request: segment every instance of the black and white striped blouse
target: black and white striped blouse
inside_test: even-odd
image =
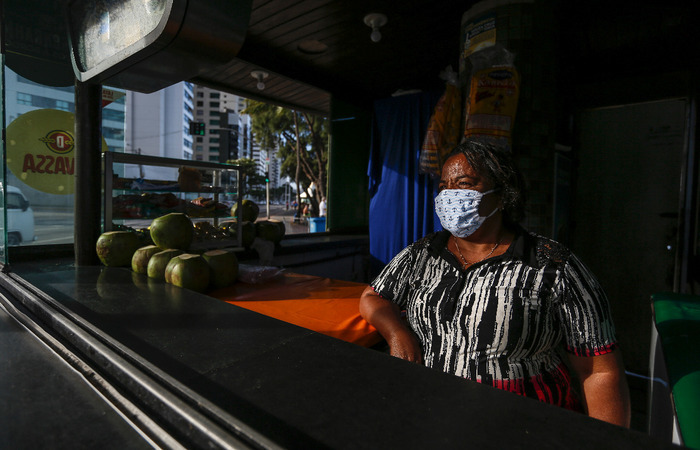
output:
[[[606,295],[594,277],[578,258],[562,245],[552,240],[520,230],[505,254],[490,258],[465,270],[447,248],[448,232],[434,233],[412,244],[400,252],[371,284],[378,294],[405,309],[408,321],[422,344],[424,362],[429,367],[569,408],[577,409],[576,400],[569,388],[569,375],[557,350],[562,346],[574,355],[591,356],[607,353],[615,348],[615,332]]]

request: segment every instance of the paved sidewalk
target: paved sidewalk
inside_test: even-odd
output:
[[[287,235],[292,234],[298,234],[309,233],[309,224],[304,220],[303,223],[295,223],[294,218],[295,210],[291,208],[287,210],[284,205],[270,205],[270,219],[281,220],[285,225]],[[267,218],[267,209],[265,203],[259,205],[261,209],[257,220],[263,220]]]

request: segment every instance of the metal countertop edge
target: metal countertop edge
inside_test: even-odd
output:
[[[0,276],[0,294],[0,300],[10,315],[27,328],[76,370],[140,431],[164,448],[223,448],[280,449],[278,445],[161,371],[59,304],[52,298],[13,273],[5,273]],[[165,431],[164,426],[172,430],[178,430],[183,435],[175,437],[171,431]]]

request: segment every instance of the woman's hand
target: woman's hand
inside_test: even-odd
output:
[[[422,352],[419,341],[413,331],[404,326],[399,329],[395,330],[393,334],[387,339],[390,349],[390,353],[391,355],[402,359],[420,364],[423,364],[422,356]]]
[[[371,287],[367,287],[361,297],[359,309],[362,316],[366,320],[377,329],[387,342],[390,348],[390,354],[395,357],[422,364],[422,353],[419,341],[413,332],[401,318],[400,311],[397,305],[377,295]]]
[[[580,379],[584,396],[584,402],[589,416],[615,424],[629,428],[631,414],[629,392],[619,349],[601,356],[583,357],[568,355],[572,367]]]

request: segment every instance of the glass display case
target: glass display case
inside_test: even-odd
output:
[[[104,178],[103,231],[110,231],[128,229],[138,231],[147,229],[153,219],[171,213],[185,213],[192,221],[195,228],[195,239],[193,246],[202,249],[234,247],[240,248],[242,240],[241,225],[236,216],[236,212],[241,210],[243,180],[240,166],[218,163],[186,160],[113,152],[103,152]]]

